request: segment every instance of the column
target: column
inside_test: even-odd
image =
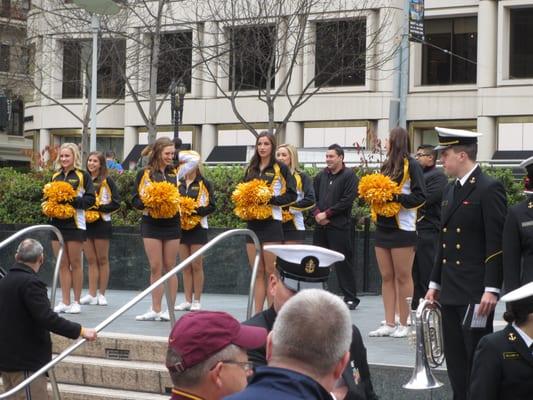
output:
[[[124,129],[123,153],[123,155],[124,160],[131,151],[136,144],[138,144],[138,132],[137,127],[131,126],[125,126]]]
[[[191,73],[191,96],[194,98],[198,98],[202,96],[202,62],[201,47],[203,36],[203,28],[202,24],[196,24],[196,28],[193,32],[193,36],[192,61],[193,67]]]
[[[201,128],[200,145],[200,152],[202,160],[206,160],[209,155],[214,148],[217,144],[217,127],[213,124],[203,124]]]
[[[218,73],[217,62],[217,57],[215,57],[218,52],[217,40],[218,30],[218,26],[216,22],[206,22],[204,26],[201,51],[203,52],[203,59],[207,60],[203,66],[202,77],[202,96],[205,98],[215,98],[217,95],[217,87],[213,78],[213,75],[216,79]]]
[[[43,154],[43,149],[44,151],[47,146],[50,146],[51,141],[50,130],[48,129],[40,129],[39,132],[38,141],[39,139],[39,145],[38,149],[41,154]],[[44,152],[44,158],[48,157],[48,152]],[[47,160],[42,160],[45,161]]]
[[[376,134],[376,138],[380,140],[381,146],[382,151],[384,151],[384,142],[389,136],[389,119],[381,119],[377,121],[376,131],[375,134]]]
[[[303,147],[304,129],[304,124],[300,122],[288,122],[285,128],[285,132],[284,143],[289,143],[293,145],[297,148]]]
[[[496,86],[497,80],[497,21],[498,17],[497,8],[497,2],[492,0],[480,0],[478,8],[478,35],[477,48],[478,59],[477,70],[478,104],[477,131],[483,133],[483,136],[478,139],[478,160],[487,160],[491,159],[496,149],[497,139],[497,129],[496,118],[492,116],[483,115],[483,94],[485,88],[492,88]]]

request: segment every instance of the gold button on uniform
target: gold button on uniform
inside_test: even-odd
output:
[[[456,261],[456,265],[460,265],[461,264],[460,261]]]
[[[456,231],[458,233],[462,232],[461,231],[461,228],[457,228]]]
[[[443,264],[446,264],[447,260],[444,258],[442,261]]]
[[[460,244],[456,244],[456,249],[460,249],[461,247],[461,245]]]
[[[442,230],[443,232],[447,232],[447,228],[445,226]]]
[[[442,245],[443,248],[446,248],[446,244],[444,242]]]

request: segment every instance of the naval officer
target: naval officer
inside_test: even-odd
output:
[[[463,400],[467,398],[470,370],[475,349],[480,339],[485,335],[493,331],[492,325],[495,306],[497,302],[502,282],[502,235],[507,206],[504,188],[502,184],[483,173],[476,162],[477,150],[477,138],[482,134],[474,132],[436,127],[440,143],[436,150],[442,150],[441,159],[445,172],[454,178],[445,188],[441,208],[441,231],[437,257],[432,271],[426,299],[441,302],[445,356],[447,365],[447,370],[454,394],[454,400]],[[481,318],[480,324],[472,326],[472,312]]]
[[[471,377],[470,400],[524,400],[532,398],[533,390],[533,281],[503,296],[501,300],[507,303],[507,310],[504,314],[504,319],[509,323],[503,330],[483,337],[479,343],[475,354]]]
[[[525,189],[526,199],[510,207],[505,221],[503,239],[503,259],[504,285],[506,292],[511,291],[526,283],[533,281],[533,156],[521,162],[520,167],[525,168],[527,174],[525,180]]]

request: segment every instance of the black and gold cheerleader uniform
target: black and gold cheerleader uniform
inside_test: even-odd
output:
[[[415,246],[417,241],[416,225],[417,219],[417,209],[425,203],[425,186],[422,168],[411,156],[404,158],[404,167],[402,173],[395,180],[401,188],[401,192],[394,201],[400,202],[401,207],[399,213],[393,217],[385,217],[378,214],[376,225],[375,246],[383,248],[398,248]]]
[[[76,192],[76,197],[71,204],[74,208],[76,213],[72,218],[64,219],[50,218],[50,224],[58,228],[62,233],[64,241],[77,241],[82,242],[86,240],[86,230],[85,211],[95,204],[95,196],[94,189],[91,177],[87,172],[79,169],[72,169],[65,173],[62,169],[53,175],[51,181],[61,181],[68,182]],[[55,234],[51,233],[51,240],[58,240]]]
[[[297,197],[295,180],[288,167],[284,164],[275,161],[271,166],[269,166],[259,173],[251,173],[246,176],[244,180],[246,182],[255,179],[263,179],[273,191],[273,196],[270,201],[272,208],[272,216],[267,219],[247,221],[247,228],[255,232],[261,243],[266,242],[283,242],[282,213],[282,207],[289,205],[295,201]],[[247,243],[253,243],[252,239],[248,236]]]
[[[87,223],[87,238],[94,239],[110,239],[112,235],[111,213],[112,213],[120,208],[120,194],[113,180],[109,177],[104,178],[100,183],[100,177],[96,177],[93,181],[93,185],[95,189],[96,195],[99,201],[99,207],[94,211],[98,211],[100,216],[97,220],[91,223]]]
[[[295,171],[294,176],[296,184],[297,197],[296,202],[284,209],[291,213],[292,219],[283,223],[283,233],[285,241],[305,241],[305,225],[303,212],[307,210],[312,209],[315,205],[315,195],[312,181],[308,175],[302,172]]]
[[[192,183],[187,187],[185,178],[181,178],[179,189],[181,196],[187,196],[194,199],[199,204],[195,214],[201,217],[200,221],[196,226],[189,230],[182,229],[182,233],[181,244],[191,245],[196,244],[206,244],[208,240],[208,225],[207,216],[215,211],[215,199],[212,184],[201,175],[198,174]]]
[[[177,187],[177,179],[176,170],[171,166],[166,166],[164,173],[157,171],[151,171],[147,168],[138,172],[135,180],[132,204],[134,208],[142,210],[143,214],[141,224],[141,237],[146,238],[152,238],[162,240],[169,240],[180,239],[181,235],[180,220],[179,212],[169,218],[154,218],[150,216],[148,210],[144,205],[141,199],[141,194],[146,187],[154,182],[168,182]]]

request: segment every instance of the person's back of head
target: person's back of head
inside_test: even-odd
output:
[[[30,265],[39,264],[42,262],[43,252],[43,247],[40,242],[34,239],[29,238],[23,240],[19,245],[17,249],[15,257],[16,261],[22,263]]]
[[[110,151],[106,151],[105,154],[106,159],[114,160],[115,158],[116,157],[114,152],[109,150]]]
[[[324,290],[318,289],[307,289],[299,292],[285,303],[276,318],[271,335],[269,346],[269,365],[277,366],[291,369],[291,366],[296,366],[301,371],[320,381],[325,378],[334,383],[341,374],[348,359],[350,345],[352,337],[352,325],[349,311],[343,301],[336,296]],[[328,390],[332,389],[323,384]]]

